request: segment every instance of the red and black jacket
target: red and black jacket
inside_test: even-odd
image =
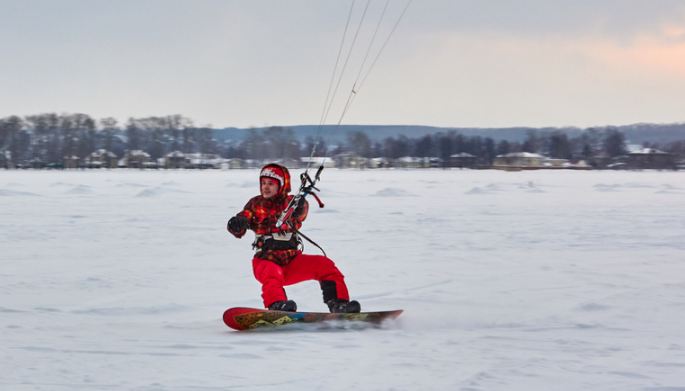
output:
[[[254,244],[257,250],[256,257],[274,262],[284,266],[300,253],[298,235],[290,228],[280,230],[276,228],[276,223],[282,211],[286,209],[293,195],[284,195],[280,194],[274,197],[266,198],[260,195],[252,198],[236,216],[244,216],[248,222],[248,228],[237,232],[230,231],[235,237],[240,238],[246,233],[247,229],[254,231],[257,237]],[[308,203],[303,198],[300,205],[294,212],[291,219],[292,226],[298,231],[307,216],[308,210]],[[281,239],[289,238],[289,240],[277,240],[275,236]]]

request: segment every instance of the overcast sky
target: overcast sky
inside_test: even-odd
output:
[[[366,76],[341,123],[348,124],[412,124],[461,127],[622,125],[639,122],[685,122],[685,0],[512,0],[508,1],[414,0],[370,73],[369,66],[405,5],[407,0],[391,0],[364,69],[361,65],[386,0],[374,0],[370,5],[326,123],[335,123],[341,118],[342,106],[358,75]],[[340,0],[285,1],[171,0],[0,0],[0,117],[51,112],[89,114],[97,118],[112,116],[124,121],[129,117],[183,114],[200,125],[247,127],[251,126],[319,124],[351,2]],[[356,0],[341,65],[367,2]]]

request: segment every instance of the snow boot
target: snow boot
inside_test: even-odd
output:
[[[268,309],[278,311],[295,312],[297,311],[297,307],[296,303],[292,300],[284,300],[286,301],[280,300],[282,301],[277,301],[269,305]]]
[[[355,300],[350,301],[341,299],[331,299],[326,303],[328,306],[331,313],[359,313],[361,309],[359,302]]]

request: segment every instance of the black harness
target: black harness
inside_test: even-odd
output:
[[[302,242],[296,233],[289,232],[281,234],[278,233],[262,235],[257,235],[252,245],[253,249],[258,251],[283,250],[297,249],[303,247]]]
[[[310,238],[298,230],[293,231],[295,232],[288,232],[281,234],[278,233],[262,235],[257,235],[252,245],[253,249],[259,252],[277,250],[286,250],[297,249],[304,250],[304,244],[300,238],[300,236],[316,247],[321,250],[324,256],[327,256],[324,249]]]

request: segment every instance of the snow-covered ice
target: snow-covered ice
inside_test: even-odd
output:
[[[252,276],[250,236],[238,241],[225,232],[225,223],[257,190],[257,171],[0,171],[0,390],[132,389],[137,390],[351,390],[610,390],[685,391],[685,172],[670,172],[387,170],[359,171],[330,169],[323,171],[321,186],[325,209],[312,208],[303,231],[322,245],[347,277],[350,290],[366,310],[406,309],[398,322],[376,328],[237,333],[225,327],[220,315],[231,306],[260,306],[259,285]],[[301,309],[325,311],[317,283],[309,282],[287,288]]]

